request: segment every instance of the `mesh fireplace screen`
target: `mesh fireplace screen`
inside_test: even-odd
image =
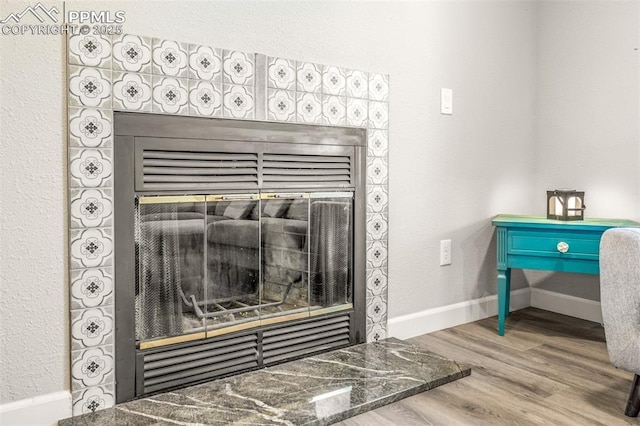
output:
[[[311,304],[326,307],[341,304],[350,303],[352,290],[351,281],[352,236],[351,229],[351,203],[338,199],[314,199],[311,204],[311,246],[310,253],[311,265],[310,272],[311,294]]]
[[[205,297],[202,285],[204,274],[203,266],[204,243],[204,214],[197,212],[196,202],[182,202],[180,203],[165,203],[137,204],[136,213],[136,252],[138,258],[136,264],[136,333],[139,341],[160,336],[176,336],[203,328],[203,322],[189,310],[184,302],[184,289],[201,297]]]
[[[136,199],[135,220],[136,264],[136,340],[141,342],[170,337],[200,333],[205,337],[207,332],[245,323],[252,325],[308,316],[315,311],[332,307],[349,306],[352,302],[353,224],[353,192],[340,193],[248,194],[229,196],[141,197]]]

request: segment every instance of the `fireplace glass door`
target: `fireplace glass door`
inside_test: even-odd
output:
[[[141,196],[136,199],[135,239],[136,243],[136,341],[147,342],[168,339],[167,343],[177,342],[175,336],[189,336],[188,340],[207,337],[235,330],[307,317],[337,310],[352,308],[353,262],[353,192],[329,192],[325,193],[275,193],[224,195],[166,196]]]
[[[308,241],[309,227],[308,194],[284,194],[271,193],[262,195],[261,221],[262,237],[261,245],[262,283],[262,293],[261,317],[267,323],[271,321],[277,321],[286,315],[292,318],[308,316],[309,299],[308,286]]]
[[[197,313],[198,306],[193,304],[193,300],[206,300],[204,259],[206,247],[205,243],[206,207],[204,195],[189,197],[141,197],[136,200],[135,240],[136,244],[136,340],[144,341],[205,331],[204,317]]]

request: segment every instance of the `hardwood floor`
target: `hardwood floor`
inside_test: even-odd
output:
[[[632,419],[624,416],[624,409],[633,374],[615,369],[610,363],[606,349],[603,327],[599,324],[533,308],[513,312],[507,320],[505,337],[497,336],[497,317],[491,318],[414,338],[409,341],[433,352],[472,366],[471,376],[338,423],[343,426],[400,425],[587,425],[640,425],[640,418]]]

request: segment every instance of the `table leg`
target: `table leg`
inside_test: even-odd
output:
[[[497,286],[498,294],[498,334],[503,337],[504,334],[505,320],[509,313],[510,291],[510,281],[511,269],[510,268],[503,270],[498,270]]]

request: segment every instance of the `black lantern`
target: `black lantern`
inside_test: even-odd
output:
[[[547,218],[550,219],[570,221],[575,220],[583,220],[585,207],[584,202],[584,192],[572,190],[558,189],[553,191],[547,191]]]

